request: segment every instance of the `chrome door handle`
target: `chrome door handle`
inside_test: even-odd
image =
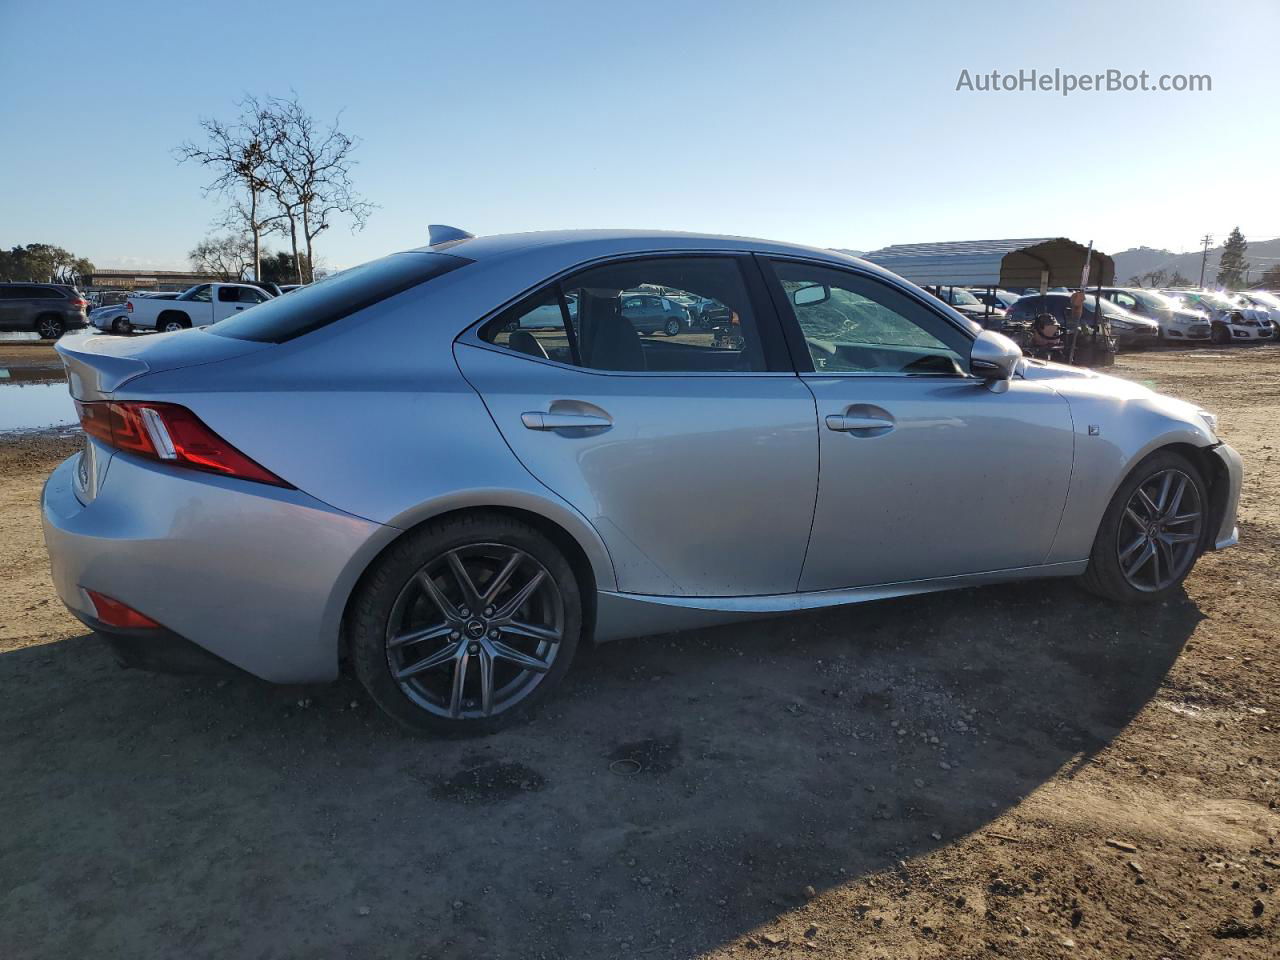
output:
[[[600,416],[533,411],[521,413],[522,424],[527,428],[533,430],[554,430],[570,428],[593,428],[598,429],[612,427],[612,422],[608,418]]]
[[[887,432],[892,429],[894,424],[890,421],[882,419],[835,414],[831,414],[824,419],[829,430],[842,432],[862,433],[872,431]]]

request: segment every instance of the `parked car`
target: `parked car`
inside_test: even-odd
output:
[[[168,332],[194,327],[208,326],[273,298],[269,293],[255,285],[238,283],[209,283],[196,285],[184,291],[171,302],[147,296],[132,296],[125,302],[132,328]]]
[[[1203,551],[1233,546],[1242,462],[1216,435],[1213,415],[1132,382],[1023,359],[1017,347],[884,269],[825,250],[739,238],[588,231],[470,238],[377,259],[212,326],[205,336],[73,339],[57,344],[86,434],[85,448],[54,470],[41,497],[54,586],[68,608],[133,663],[228,664],[275,683],[333,680],[343,657],[387,714],[414,730],[489,732],[555,688],[581,644],[947,588],[1048,576],[1078,576],[1091,591],[1119,602],[1168,601]],[[739,348],[644,337],[619,315],[620,301],[641,282],[677,286],[726,304],[739,322]],[[523,314],[580,292],[575,337],[536,357],[520,349]],[[711,496],[672,496],[672,490],[715,491]]]
[[[676,336],[689,327],[689,316],[685,308],[665,297],[627,292],[621,298],[621,314],[640,334],[653,334],[661,332],[671,337]]]
[[[982,304],[987,305],[1006,311],[1020,298],[1021,294],[1002,289],[989,290],[988,288],[968,287],[966,290]]]
[[[1236,295],[1239,300],[1256,309],[1266,311],[1274,329],[1280,324],[1280,296],[1266,291],[1242,291]]]
[[[1178,299],[1190,308],[1203,310],[1210,317],[1212,341],[1217,344],[1269,340],[1275,336],[1275,328],[1267,311],[1256,309],[1238,302],[1223,294],[1212,291],[1175,289],[1163,291]]]
[[[1094,293],[1085,296],[1082,322],[1091,327],[1096,325],[1095,313],[1101,303],[1101,314],[1118,346],[1133,348],[1151,345],[1158,341],[1159,328],[1156,322],[1130,313],[1104,297],[1100,301]],[[1040,314],[1050,313],[1066,328],[1070,328],[1069,317],[1070,293],[1050,293],[1025,296],[1015,303],[1006,317],[1012,323],[1029,324]]]
[[[89,315],[89,323],[96,328],[121,335],[133,332],[133,324],[125,301],[114,305],[104,306],[91,311]],[[175,292],[149,292],[132,295],[156,300],[174,300],[180,295]]]
[[[1211,325],[1208,314],[1201,310],[1187,308],[1180,301],[1152,289],[1104,287],[1100,290],[1104,297],[1129,312],[1157,323],[1159,328],[1159,336],[1167,340],[1193,341],[1211,339]]]
[[[962,314],[978,323],[998,330],[1002,325],[1006,312],[1003,308],[989,306],[964,287],[931,285],[924,287],[928,292],[951,306]]]
[[[0,331],[32,331],[38,333],[42,339],[55,340],[68,330],[83,328],[87,323],[86,312],[88,302],[75,287],[60,284],[22,283],[0,283]]]

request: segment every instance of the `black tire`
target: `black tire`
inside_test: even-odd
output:
[[[49,340],[57,340],[65,333],[66,327],[65,322],[59,317],[55,315],[44,315],[37,318],[35,326],[35,330],[42,339]]]
[[[126,335],[132,332],[132,325],[130,321],[123,317],[119,317],[112,322],[112,333],[119,335]]]
[[[1199,469],[1184,455],[1163,449],[1152,454],[1139,463],[1122,482],[1102,518],[1090,556],[1088,570],[1080,577],[1080,584],[1088,591],[1104,598],[1123,603],[1150,603],[1167,599],[1178,591],[1201,553],[1211,528],[1207,487]],[[1136,587],[1122,569],[1121,560],[1127,544],[1120,543],[1122,534],[1128,539],[1133,530],[1133,523],[1126,518],[1126,509],[1139,489],[1169,471],[1185,476],[1194,487],[1196,505],[1201,519],[1195,531],[1197,537],[1185,545],[1184,555],[1177,557],[1176,574],[1170,582],[1155,590]],[[1174,527],[1189,534],[1190,527]],[[1169,549],[1182,550],[1180,545]]]
[[[1211,341],[1216,345],[1223,345],[1231,342],[1233,338],[1229,329],[1225,324],[1218,323],[1214,323],[1211,332]]]
[[[157,332],[174,332],[178,330],[190,328],[191,324],[189,319],[185,314],[177,313],[163,314],[158,318],[156,325]]]
[[[346,637],[353,670],[374,701],[391,717],[410,731],[450,736],[488,735],[520,719],[559,684],[574,658],[582,627],[582,601],[575,575],[560,550],[536,529],[502,514],[478,512],[426,524],[403,537],[375,562],[363,579],[350,605],[346,625]],[[429,706],[431,694],[427,689],[405,689],[416,684],[443,683],[447,671],[450,685],[457,680],[457,656],[484,643],[485,630],[459,637],[460,631],[421,643],[442,644],[437,651],[417,658],[420,663],[452,649],[449,659],[411,679],[393,677],[392,663],[415,644],[389,645],[390,634],[402,631],[403,624],[393,620],[404,607],[406,591],[417,589],[420,573],[461,550],[482,551],[499,548],[526,556],[534,570],[541,568],[543,590],[548,578],[558,592],[560,637],[546,672],[521,671],[505,662],[492,659],[490,690],[497,688],[497,663],[517,676],[492,696],[510,687],[516,700],[489,715],[476,715],[474,696],[460,702],[469,706],[449,716],[446,705]],[[476,654],[477,669],[472,672],[469,660],[463,660],[461,688],[475,690],[485,661]],[[424,590],[410,609],[436,614]],[[481,586],[498,577],[495,570]],[[470,620],[484,620],[476,610]],[[517,642],[503,633],[502,642]],[[527,674],[522,688],[518,677]]]
[[[665,325],[665,332],[668,337],[674,337],[680,334],[682,330],[682,324],[678,319],[672,318],[667,321]]]

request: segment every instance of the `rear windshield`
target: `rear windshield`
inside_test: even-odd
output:
[[[447,255],[414,251],[394,254],[341,272],[256,306],[235,317],[218,322],[209,331],[225,337],[260,342],[281,343],[309,333],[390,297],[472,262],[466,259]]]

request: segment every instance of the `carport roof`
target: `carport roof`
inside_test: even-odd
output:
[[[1048,286],[1079,286],[1087,246],[1060,237],[946,242],[893,245],[865,254],[863,258],[918,284],[1018,287],[1040,287],[1042,270],[1048,270]],[[1114,263],[1109,256],[1093,250],[1089,284],[1111,284],[1114,279]]]

